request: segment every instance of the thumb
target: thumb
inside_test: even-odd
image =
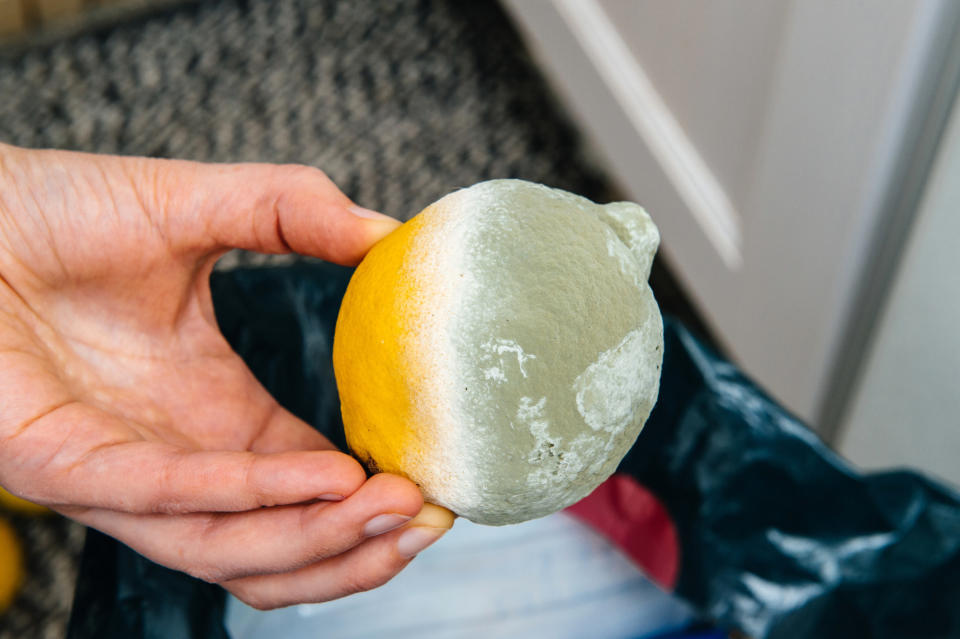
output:
[[[157,203],[157,213],[174,244],[188,250],[194,249],[206,253],[238,248],[267,253],[299,253],[346,265],[357,264],[375,243],[397,228],[401,223],[390,217],[356,205],[319,169],[298,165],[240,164],[210,164],[165,160],[142,160],[144,177],[138,187],[153,191],[141,200]]]

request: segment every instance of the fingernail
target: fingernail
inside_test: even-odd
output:
[[[352,212],[352,214],[361,218],[370,219],[381,221],[390,221],[399,225],[400,223],[396,219],[373,210],[354,205],[347,208]]]
[[[411,558],[432,544],[445,534],[448,529],[423,526],[416,526],[408,529],[401,535],[397,543],[397,550],[400,555],[406,558]]]
[[[342,495],[330,493],[322,494],[317,497],[318,500],[327,501],[341,501],[345,498]]]
[[[371,537],[379,535],[399,527],[410,520],[412,517],[390,513],[377,516],[368,521],[364,528],[363,532],[366,537]]]

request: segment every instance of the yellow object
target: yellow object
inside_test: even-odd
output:
[[[346,294],[337,323],[337,338],[333,354],[341,396],[348,398],[342,407],[347,436],[352,450],[372,472],[388,472],[410,477],[404,470],[412,462],[407,457],[411,450],[423,450],[436,444],[430,440],[428,431],[416,430],[419,420],[414,402],[426,383],[419,363],[411,350],[404,348],[403,339],[410,331],[410,321],[424,310],[410,279],[403,285],[398,282],[398,272],[411,264],[413,240],[430,217],[421,215],[400,227],[377,244],[375,253],[363,261],[356,271]],[[431,526],[451,528],[455,514],[440,506],[426,504],[415,522],[426,518]]]
[[[417,441],[413,399],[420,376],[416,364],[402,342],[418,303],[416,292],[410,286],[398,285],[405,264],[409,265],[411,245],[427,218],[421,215],[408,222],[379,242],[358,267],[345,294],[337,324],[333,357],[341,399],[347,438],[352,451],[374,472],[381,471],[404,475],[404,452],[427,443]],[[404,380],[411,384],[411,388],[401,387]]]
[[[44,515],[50,513],[49,509],[45,507],[23,499],[12,494],[0,487],[0,508],[19,513],[31,515]]]
[[[441,529],[451,529],[455,520],[455,515],[449,510],[440,506],[428,503],[424,503],[420,513],[405,525],[407,527],[420,526],[424,526]]]
[[[7,609],[12,602],[21,585],[24,575],[22,551],[12,526],[5,519],[0,519],[0,613]]]

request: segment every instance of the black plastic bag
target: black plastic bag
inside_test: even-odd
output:
[[[860,474],[729,363],[718,357],[678,324],[666,320],[664,372],[657,407],[621,468],[658,496],[676,524],[680,546],[680,570],[675,592],[713,621],[760,639],[811,637],[931,638],[960,637],[960,494],[912,471]]]
[[[647,425],[616,475],[642,485],[661,502],[677,538],[675,592],[724,628],[738,629],[757,639],[794,637],[843,638],[960,637],[960,495],[913,472],[860,475],[727,362],[716,356],[677,322],[665,319],[665,352],[660,397]],[[289,267],[246,268],[214,275],[211,282],[218,319],[226,337],[279,402],[342,446],[343,436],[330,356],[335,319],[351,270],[318,263],[301,262]],[[223,624],[225,594],[221,589],[151,563],[117,542],[91,530],[83,556],[68,637],[72,639],[226,638]],[[619,531],[628,535],[643,535],[639,528]]]

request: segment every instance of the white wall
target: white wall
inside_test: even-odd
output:
[[[854,396],[840,440],[840,451],[864,467],[915,466],[960,485],[960,109],[955,108],[914,226],[903,259],[864,368],[863,376]]]

